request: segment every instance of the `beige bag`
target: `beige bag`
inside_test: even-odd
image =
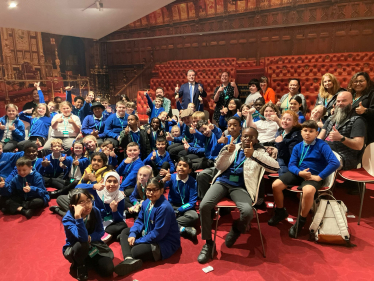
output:
[[[329,200],[323,199],[318,198],[317,201],[319,201],[315,215],[312,223],[309,227],[311,239],[321,243],[337,244],[349,246],[354,246],[350,241],[350,234],[348,230],[348,225],[346,216],[347,212],[347,208],[343,202],[334,198],[330,195],[333,199]]]

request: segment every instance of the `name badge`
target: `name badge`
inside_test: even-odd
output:
[[[10,141],[9,137],[8,139],[7,137],[6,140],[5,138],[3,142],[6,143]]]
[[[65,130],[63,131],[63,135],[69,135],[69,131]]]
[[[93,258],[96,254],[100,253],[99,252],[97,248],[93,246],[89,252],[88,255],[91,257],[89,258]]]
[[[75,179],[73,177],[71,180],[70,178],[70,183],[72,183]]]
[[[146,231],[144,229],[142,232],[142,236],[145,236],[146,235]]]
[[[230,175],[229,180],[232,182],[239,182],[239,176],[237,175]]]
[[[106,221],[113,220],[112,215],[113,214],[109,214],[111,215],[105,216],[103,220],[104,220],[104,223]]]

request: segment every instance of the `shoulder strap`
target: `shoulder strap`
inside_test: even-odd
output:
[[[344,214],[341,213],[341,208],[340,210],[339,205],[335,200],[331,200],[330,203],[338,226],[342,237],[344,240],[349,241],[349,237],[350,237],[347,226],[342,217]]]
[[[321,198],[318,208],[311,225],[309,229],[311,233],[316,233],[316,232],[318,229],[324,216],[327,205],[328,200],[322,199]]]

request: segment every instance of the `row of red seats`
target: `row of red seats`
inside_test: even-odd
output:
[[[217,78],[219,79],[221,74],[224,70],[229,72],[231,76],[235,76],[236,71],[235,68],[231,67],[231,68],[196,68],[194,69],[198,78]],[[185,79],[188,69],[172,69],[174,70],[168,69],[170,70],[159,70],[158,73],[158,77],[162,79]]]

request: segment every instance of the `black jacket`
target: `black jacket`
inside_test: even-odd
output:
[[[148,136],[145,130],[141,129],[140,128],[139,133],[140,136],[139,143],[141,155],[141,160],[144,160],[151,152],[150,142],[149,141]],[[130,133],[126,135],[122,130],[120,137],[121,135],[121,140],[119,146],[123,148],[124,150],[124,157],[127,158],[126,149],[128,144],[132,141]]]

